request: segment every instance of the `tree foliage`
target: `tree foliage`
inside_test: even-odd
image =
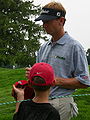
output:
[[[88,64],[90,65],[90,49],[88,49],[86,53],[87,55]]]
[[[40,11],[40,6],[35,6],[33,3],[33,1],[29,2],[31,1],[13,0],[0,0],[0,66],[14,65],[16,64],[24,66],[26,66],[30,64],[34,64],[35,60],[35,50],[36,52],[39,48],[40,44],[39,40],[41,37],[42,29],[39,24],[35,24],[35,22],[33,21]]]

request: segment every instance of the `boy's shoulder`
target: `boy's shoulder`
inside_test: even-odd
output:
[[[50,110],[50,114],[49,112],[48,119],[46,120],[60,120],[60,116],[58,111],[51,105]]]
[[[14,117],[18,118],[20,115],[20,119],[22,115],[22,119],[24,117],[29,119],[28,120],[30,119],[28,118],[32,119],[32,118],[35,119],[36,118],[40,120],[60,120],[60,117],[58,111],[49,103],[36,103],[31,100],[27,101],[25,101],[21,102],[18,113],[14,116]]]

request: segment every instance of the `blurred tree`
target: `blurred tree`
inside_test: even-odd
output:
[[[87,55],[88,64],[90,65],[90,49],[88,49],[86,53]]]
[[[24,66],[28,66],[29,64],[33,65],[35,62],[35,50],[36,52],[39,48],[40,44],[39,39],[42,38],[42,29],[39,24],[35,24],[34,20],[37,15],[39,14],[40,10],[40,6],[35,6],[33,3],[33,1],[11,0],[0,0],[0,66],[14,65],[16,64]]]

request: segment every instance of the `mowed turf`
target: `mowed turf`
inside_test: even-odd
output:
[[[0,68],[0,103],[4,103],[14,101],[14,100],[11,94],[12,89],[12,85],[17,81],[22,80],[27,80],[27,78],[25,76],[25,71],[24,67],[23,69],[10,69]],[[0,105],[0,120],[12,120],[12,117],[15,110],[15,103],[12,104]]]
[[[16,81],[21,80],[27,80],[27,78],[25,76],[25,70],[24,68],[20,69],[12,69],[0,68],[0,120],[12,120],[13,115],[15,110],[15,103],[10,104],[12,103],[9,102],[13,101],[14,101],[13,97],[11,95],[12,86]],[[75,100],[78,106],[79,110],[79,115],[76,117],[71,119],[74,120],[90,120],[90,97],[89,95],[87,96],[82,96],[83,93],[84,94],[90,94],[90,88],[86,88],[88,89],[81,89],[75,90],[77,91],[73,94],[76,95],[81,95],[81,96],[74,97]],[[6,104],[2,104],[4,103],[7,103],[8,102],[10,103]],[[90,67],[89,65],[89,69],[90,71]]]

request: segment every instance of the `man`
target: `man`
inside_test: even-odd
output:
[[[77,106],[76,105],[73,99],[73,97],[66,97],[60,98],[60,96],[65,96],[70,95],[76,90],[74,89],[83,88],[88,88],[86,87],[90,86],[90,81],[88,67],[87,61],[84,49],[83,48],[80,43],[72,38],[68,33],[64,31],[64,25],[66,20],[65,17],[66,11],[64,7],[63,7],[61,3],[54,2],[50,2],[42,8],[42,10],[41,15],[37,18],[34,20],[37,21],[42,20],[43,24],[43,28],[44,28],[46,32],[52,36],[51,40],[41,46],[40,50],[38,51],[37,60],[36,62],[45,62],[50,64],[54,69],[55,73],[55,77],[56,81],[55,86],[51,88],[50,96],[51,100],[50,101],[52,104],[60,113],[61,120],[69,120],[72,116],[76,116],[78,112]],[[26,75],[28,76],[29,70],[31,69],[27,69]]]
[[[35,96],[32,100],[26,101],[24,101],[20,103],[16,103],[16,110],[14,115],[13,120],[60,120],[60,116],[58,111],[50,104],[48,100],[50,89],[50,87],[54,85],[55,82],[54,77],[54,71],[53,69],[49,64],[45,63],[41,62],[43,63],[38,63],[34,64],[34,65],[31,70],[29,75],[29,79],[28,83],[31,85],[34,90],[35,94]],[[14,84],[13,87],[13,88],[15,92],[17,95],[17,100],[20,101],[20,100],[24,100],[24,90],[21,88],[16,88]]]

